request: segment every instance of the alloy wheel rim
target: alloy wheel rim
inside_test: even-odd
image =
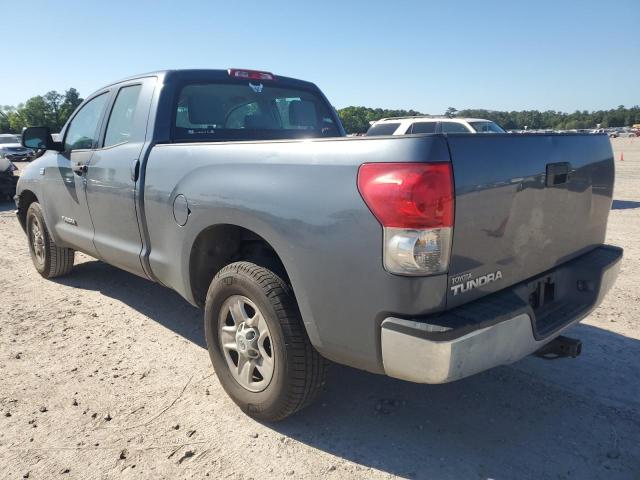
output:
[[[39,263],[44,263],[44,240],[41,227],[38,219],[34,217],[31,227],[31,241],[34,254]]]
[[[275,365],[271,335],[266,321],[263,315],[254,303],[248,298],[241,295],[232,295],[224,302],[220,311],[219,326],[219,339],[227,365],[234,379],[244,388],[252,392],[260,392],[267,388],[273,376]]]

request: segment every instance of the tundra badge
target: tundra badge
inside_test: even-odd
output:
[[[499,269],[498,271],[490,273],[474,278],[473,279],[471,273],[459,275],[451,278],[451,290],[454,296],[466,292],[470,290],[502,279],[502,273]]]

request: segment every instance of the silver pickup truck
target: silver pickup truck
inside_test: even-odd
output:
[[[191,304],[203,307],[206,339],[212,363],[225,390],[246,413],[262,420],[281,420],[313,401],[324,383],[328,360],[414,382],[445,383],[539,352],[559,356],[578,354],[578,344],[560,334],[595,309],[616,278],[623,250],[603,244],[615,178],[611,146],[606,135],[433,134],[347,138],[335,111],[315,84],[262,72],[232,69],[167,71],[136,76],[108,85],[88,97],[61,131],[61,141],[55,142],[46,128],[31,127],[22,134],[24,147],[47,150],[20,177],[16,194],[17,216],[26,233],[33,263],[45,279],[71,273],[76,250],[178,291]]]

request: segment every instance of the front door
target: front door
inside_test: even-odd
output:
[[[97,145],[100,126],[109,95],[105,92],[94,97],[83,105],[81,109],[75,114],[64,134],[64,151],[55,153],[57,166],[44,170],[44,193],[49,213],[48,220],[59,239],[65,245],[93,256],[97,255],[93,242],[94,230],[89,211],[85,192],[86,182],[85,172]]]

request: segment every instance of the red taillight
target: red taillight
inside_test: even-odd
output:
[[[447,271],[451,252],[454,210],[453,177],[450,164],[445,162],[439,163],[374,163],[361,165],[358,174],[358,188],[366,204],[383,227],[383,266],[388,272],[396,274],[418,276],[441,274]]]
[[[454,214],[453,183],[451,164],[444,163],[374,163],[361,165],[358,174],[358,188],[368,207],[384,227],[412,228],[417,229],[447,227],[452,227]]]
[[[275,75],[269,72],[257,71],[253,70],[233,69],[228,69],[228,73],[231,77],[244,79],[257,80],[275,80]]]

